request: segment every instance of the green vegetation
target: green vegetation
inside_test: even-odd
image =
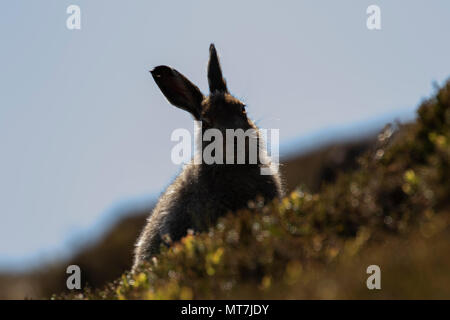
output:
[[[169,248],[162,248],[162,252],[134,275],[126,274],[101,289],[86,289],[82,293],[58,295],[53,298],[98,299],[192,299],[251,298],[435,298],[450,298],[450,260],[448,256],[450,242],[450,81],[434,97],[421,104],[416,122],[407,125],[387,126],[379,136],[376,146],[362,157],[358,169],[338,175],[336,181],[323,186],[318,193],[312,194],[298,188],[281,201],[263,207],[257,202],[250,204],[250,208],[224,217],[207,233],[189,235]],[[380,265],[382,272],[382,291],[369,291],[366,287],[366,267],[371,264]]]

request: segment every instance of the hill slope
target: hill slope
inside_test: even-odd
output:
[[[79,265],[83,273],[82,280],[82,286],[89,285],[98,288],[119,277],[122,273],[131,268],[133,246],[153,205],[149,203],[147,209],[128,209],[119,215],[123,217],[95,241],[91,243],[86,243],[78,248],[73,256],[68,259],[57,260],[50,264],[44,264],[35,269],[25,272],[18,273],[6,272],[0,273],[0,299],[44,298],[49,297],[54,293],[66,291],[66,269],[68,265]],[[333,141],[326,145],[310,151],[293,155],[288,158],[282,159],[281,171],[288,191],[292,191],[300,182],[302,187],[313,192],[317,192],[322,184],[335,181],[337,173],[357,169],[357,156],[369,149],[374,144],[375,138],[364,138],[358,137],[353,141]]]
[[[450,81],[434,97],[422,103],[418,111],[417,122],[407,125],[389,126],[379,135],[376,148],[361,158],[359,169],[338,175],[335,181],[322,187],[318,193],[312,194],[298,188],[284,199],[263,207],[256,201],[249,208],[223,218],[207,233],[189,235],[169,248],[163,248],[161,254],[146,265],[135,275],[123,274],[121,278],[101,289],[59,295],[54,298],[102,299],[255,298],[358,298],[362,297],[405,298],[450,297],[450,276],[447,272],[450,265],[449,250],[450,194]],[[366,289],[366,267],[371,264],[378,264],[382,269],[383,289],[375,293]]]

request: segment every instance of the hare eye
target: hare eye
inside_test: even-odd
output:
[[[241,105],[241,112],[244,113],[247,111],[245,109],[246,105],[245,105]]]

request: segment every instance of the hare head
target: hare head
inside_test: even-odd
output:
[[[210,56],[208,66],[208,80],[210,92],[209,96],[205,96],[198,87],[191,82],[183,75],[176,70],[167,66],[159,66],[154,68],[151,73],[155,81],[164,95],[171,104],[189,112],[197,121],[202,121],[203,130],[213,128],[223,131],[227,129],[257,129],[250,119],[248,119],[245,108],[245,104],[240,101],[229,93],[224,79],[216,50],[214,44],[210,44]]]

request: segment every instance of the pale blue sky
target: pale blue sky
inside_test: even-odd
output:
[[[432,82],[442,83],[450,74],[449,1],[362,1],[181,1],[43,0],[39,1],[11,0],[0,5],[0,200],[0,267],[27,267],[41,259],[69,253],[74,244],[97,232],[117,210],[131,203],[143,203],[167,185],[180,168],[170,162],[170,134],[175,128],[193,127],[188,114],[167,104],[148,72],[157,64],[173,65],[207,93],[206,67],[209,43],[214,42],[222,59],[223,70],[231,91],[247,103],[250,115],[264,128],[279,128],[283,152],[316,144],[318,140],[340,134],[355,135],[398,117],[410,118],[420,100],[432,93]],[[382,31],[369,31],[366,27],[366,9],[371,3],[381,6]],[[69,31],[66,27],[66,8],[71,4],[80,5],[82,14],[82,30]]]

